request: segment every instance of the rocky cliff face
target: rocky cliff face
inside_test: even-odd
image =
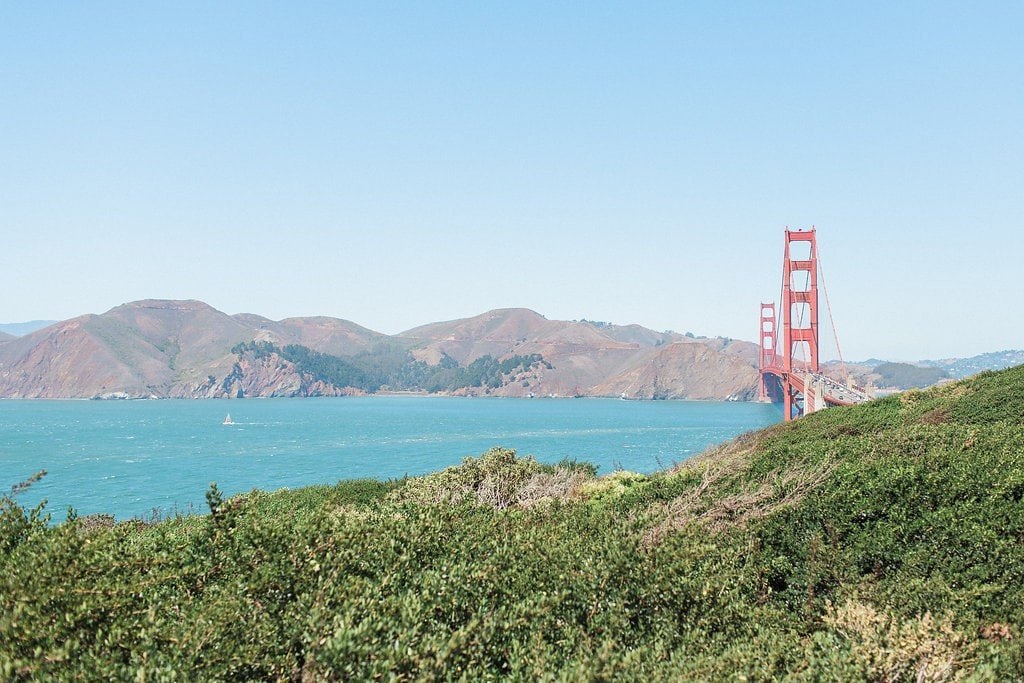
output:
[[[348,388],[340,388],[300,373],[292,363],[274,354],[259,359],[249,352],[240,356],[227,375],[222,378],[211,375],[204,382],[194,383],[180,383],[173,386],[168,393],[169,398],[232,398],[245,397],[254,398],[333,396],[357,395],[361,392]]]

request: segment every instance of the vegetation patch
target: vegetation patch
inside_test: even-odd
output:
[[[937,618],[927,611],[919,617],[904,619],[852,599],[837,607],[827,604],[824,622],[830,629],[828,636],[820,637],[818,643],[825,650],[831,648],[845,650],[852,659],[845,668],[857,670],[863,680],[882,681],[910,680],[920,682],[945,681],[963,678],[969,667],[976,662],[976,655],[980,642],[970,635],[955,629],[950,613]]]
[[[564,500],[572,497],[589,481],[595,479],[596,467],[567,461],[555,466],[543,465],[531,457],[517,458],[515,450],[497,447],[487,451],[478,458],[468,457],[458,466],[448,468],[438,473],[410,480],[390,495],[392,501],[455,506],[468,503],[488,506],[497,510],[503,510],[512,507],[526,507],[550,500]]]
[[[433,475],[386,482],[363,480],[272,493],[256,491],[226,499],[211,486],[208,515],[116,524],[103,517],[50,522],[43,506],[26,509],[17,503],[23,485],[0,497],[0,678],[7,680],[839,680],[924,681],[1024,679],[1024,367],[977,376],[963,383],[824,412],[736,439],[674,469],[648,476],[619,472],[598,479],[592,467],[571,461],[551,466],[500,447]]]
[[[381,344],[374,348],[351,356],[341,357],[319,352],[300,345],[288,345],[281,347],[267,341],[252,341],[238,344],[230,350],[240,358],[245,354],[257,359],[277,358],[294,364],[297,371],[314,381],[320,381],[339,388],[352,388],[371,393],[383,390],[405,391],[450,392],[471,388],[495,389],[513,383],[527,381],[533,371],[554,368],[540,354],[516,355],[500,360],[487,354],[463,366],[445,354],[439,363],[433,366],[415,359],[407,349],[393,344]],[[236,362],[233,372],[223,380],[225,389],[241,377],[241,368]]]

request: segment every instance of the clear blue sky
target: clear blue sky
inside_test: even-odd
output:
[[[1024,52],[1022,3],[487,3],[74,3],[0,3],[0,321],[70,317],[142,298],[197,298],[229,313],[338,316],[390,334],[429,321],[469,316],[497,307],[526,306],[558,320],[581,318],[754,339],[760,300],[778,297],[783,227],[818,227],[825,272],[845,357],[934,358],[1024,347]]]

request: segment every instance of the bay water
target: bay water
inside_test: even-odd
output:
[[[62,520],[69,505],[79,514],[108,513],[122,519],[180,512],[205,512],[205,493],[212,481],[227,495],[253,489],[274,490],[355,478],[387,479],[435,472],[494,446],[505,446],[549,464],[567,458],[592,462],[602,475],[620,469],[649,473],[688,459],[712,445],[782,420],[780,410],[772,405],[736,402],[630,401],[607,399],[520,399],[401,396],[374,396],[350,398],[203,400],[91,401],[0,400],[0,486],[4,490],[45,468],[47,475],[16,498],[26,507],[45,499],[55,521]],[[228,412],[234,424],[222,424]]]

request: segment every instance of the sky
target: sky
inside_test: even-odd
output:
[[[784,228],[817,228],[822,268],[844,358],[909,360],[961,356],[1024,346],[1024,54],[1024,3],[395,2],[182,3],[0,3],[0,322],[67,318],[146,298],[198,299],[228,313],[253,312],[275,319],[305,315],[337,316],[386,333],[505,307],[528,307],[554,319],[590,319],[754,340],[760,303],[780,296]],[[823,358],[837,355],[823,340]]]

